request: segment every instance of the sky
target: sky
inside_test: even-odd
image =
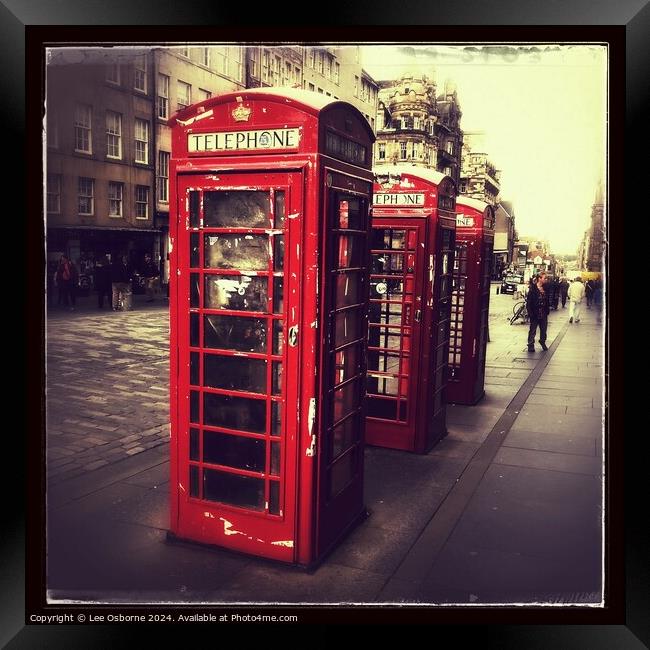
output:
[[[402,74],[425,75],[437,83],[439,93],[443,92],[446,79],[455,83],[462,114],[461,127],[463,131],[482,131],[485,152],[501,174],[501,199],[513,201],[518,234],[548,239],[552,253],[575,255],[584,232],[589,226],[598,180],[605,181],[607,124],[607,48],[601,45],[536,45],[540,52],[529,51],[533,44],[491,46],[477,45],[410,45],[404,46],[369,45],[361,47],[362,66],[377,81],[398,79]]]

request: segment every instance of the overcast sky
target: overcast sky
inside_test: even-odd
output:
[[[455,82],[462,112],[461,127],[464,131],[484,131],[485,152],[501,173],[501,197],[514,203],[517,230],[521,236],[532,235],[549,240],[554,254],[575,254],[584,231],[588,228],[598,180],[604,177],[606,166],[607,51],[604,46],[537,45],[539,52],[529,51],[534,44],[517,46],[466,46],[452,45],[393,46],[375,45],[361,47],[363,68],[377,81],[398,79],[403,73],[424,74],[436,81],[439,93],[443,91],[446,78]]]

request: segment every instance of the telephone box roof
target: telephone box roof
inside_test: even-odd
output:
[[[444,178],[448,178],[453,181],[449,176],[435,170],[427,168],[404,165],[393,165],[391,166],[380,166],[372,168],[375,175],[392,174],[396,175],[407,174],[417,177],[439,186]]]
[[[187,119],[204,112],[217,105],[234,101],[244,102],[248,100],[282,102],[295,106],[307,113],[317,116],[325,110],[340,105],[345,106],[356,112],[361,122],[365,124],[372,141],[376,140],[375,135],[362,113],[350,103],[335,99],[319,93],[297,88],[265,87],[261,88],[245,89],[215,95],[201,102],[190,105],[179,111],[169,118],[168,125],[173,126],[177,123],[183,124]]]
[[[456,199],[456,205],[462,205],[473,208],[483,213],[487,207],[492,207],[491,205],[485,202],[463,195],[459,195]]]

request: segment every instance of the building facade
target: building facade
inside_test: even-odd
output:
[[[591,221],[586,249],[586,258],[584,267],[587,271],[598,272],[602,272],[604,267],[604,261],[605,249],[604,245],[605,237],[604,216],[605,210],[603,182],[599,182],[596,192],[594,203],[592,206]]]
[[[95,260],[107,255],[111,259],[126,254],[134,268],[138,268],[147,252],[159,263],[164,283],[168,278],[169,166],[171,152],[170,130],[166,120],[180,108],[209,97],[214,93],[234,90],[245,86],[243,52],[241,47],[181,47],[177,48],[53,48],[48,54],[46,89],[46,214],[48,270],[52,271],[61,255],[66,254],[77,264],[80,271],[91,276]]]
[[[496,206],[499,201],[501,171],[490,160],[483,145],[483,132],[465,132],[463,141],[460,184],[459,189],[460,193]]]
[[[463,135],[460,125],[461,112],[455,87],[450,82],[446,82],[444,92],[438,95],[435,83],[424,76],[405,75],[398,81],[383,81],[379,83],[380,87],[377,117],[377,140],[375,146],[375,165],[409,164],[437,170],[452,177],[457,186],[460,178],[460,153],[462,149]]]
[[[494,279],[500,279],[504,270],[512,268],[515,261],[514,254],[514,249],[516,240],[515,217],[513,202],[506,201],[502,201],[496,206],[495,221],[495,229],[493,255],[493,267]]]

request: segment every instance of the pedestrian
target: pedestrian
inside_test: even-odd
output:
[[[110,266],[110,274],[112,285],[112,307],[113,311],[117,311],[121,309],[125,311],[131,310],[132,285],[131,285],[133,273],[126,256],[122,254],[116,264]]]
[[[58,265],[55,277],[58,290],[58,304],[67,307],[69,307],[70,311],[74,311],[76,306],[76,286],[78,282],[78,273],[74,264],[66,255],[62,255]]]
[[[546,345],[548,316],[550,310],[549,305],[549,294],[545,287],[547,280],[546,272],[542,272],[535,277],[534,281],[531,285],[526,300],[526,305],[530,320],[530,324],[528,336],[528,351],[535,352],[534,344],[535,336],[538,326],[540,331],[539,342],[544,352],[548,349]]]
[[[112,287],[109,261],[105,255],[96,262],[94,270],[94,285],[97,291],[98,309],[103,309],[104,303],[104,298],[106,298],[107,303],[110,307],[112,303]]]
[[[602,281],[601,279],[597,279],[594,284],[593,303],[597,313],[597,322],[600,323],[602,322],[602,304],[603,292]]]
[[[560,284],[560,294],[561,298],[562,308],[565,308],[569,286],[568,281],[566,277],[562,277]]]
[[[586,299],[587,303],[587,309],[591,309],[593,299],[594,283],[592,279],[586,281],[584,286]]]
[[[147,298],[146,302],[153,302],[157,286],[159,274],[160,276],[159,270],[153,262],[150,254],[146,253],[144,256],[144,263],[140,275],[145,279],[145,287]]]
[[[556,275],[550,284],[552,284],[552,290],[551,294],[550,303],[553,309],[556,310],[558,309],[560,296],[560,283],[559,279]]]
[[[573,323],[575,318],[576,323],[580,323],[580,317],[581,303],[585,295],[585,288],[582,283],[582,279],[579,275],[571,284],[568,290],[569,306],[569,323]]]

